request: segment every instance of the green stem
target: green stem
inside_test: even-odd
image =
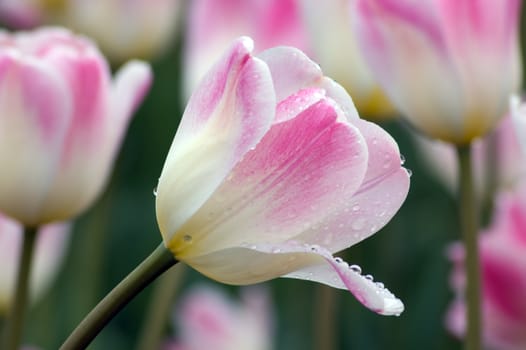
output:
[[[463,237],[466,254],[465,264],[466,274],[467,330],[466,332],[465,347],[466,350],[481,350],[481,323],[480,300],[480,273],[479,256],[477,235],[478,233],[478,213],[474,189],[472,169],[471,149],[469,145],[457,147],[460,174],[459,205],[461,229]]]
[[[316,289],[317,299],[316,315],[314,318],[314,325],[316,349],[336,349],[336,336],[337,332],[336,311],[337,298],[336,290],[325,285],[320,284]]]
[[[70,350],[85,349],[97,335],[121,309],[149,284],[164,272],[177,263],[172,253],[161,243],[149,256],[126,277],[87,315],[70,335],[59,349],[64,350]]]
[[[166,324],[172,309],[172,304],[175,296],[185,272],[185,265],[181,265],[171,270],[162,276],[157,283],[151,297],[147,314],[144,319],[142,328],[137,347],[138,350],[142,350],[159,349],[163,333],[166,327]]]
[[[22,251],[19,258],[19,268],[14,297],[14,301],[8,315],[5,330],[4,338],[6,350],[18,350],[22,336],[23,326],[29,292],[29,279],[37,234],[37,228],[27,227],[24,230]]]

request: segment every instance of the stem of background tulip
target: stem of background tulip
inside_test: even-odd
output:
[[[316,290],[317,307],[315,309],[314,326],[313,324],[314,330],[315,342],[316,346],[315,349],[336,349],[337,322],[336,321],[336,309],[337,299],[336,290],[323,284],[318,284]]]
[[[466,273],[466,278],[467,328],[465,340],[465,350],[481,350],[481,323],[480,300],[480,273],[479,256],[477,235],[478,233],[478,212],[474,189],[472,169],[471,149],[469,144],[462,146],[457,146],[460,176],[459,201],[460,220],[466,255],[465,263]]]
[[[10,309],[8,314],[4,331],[4,344],[6,350],[18,350],[22,334],[24,317],[26,309],[29,292],[29,278],[31,270],[32,261],[37,234],[37,228],[26,227],[24,230],[23,244],[18,266],[19,267],[16,285],[14,293],[14,301]]]
[[[86,316],[66,340],[60,349],[63,350],[72,350],[85,349],[98,334],[121,309],[125,306],[141,291],[160,275],[178,262],[170,251],[161,243],[148,257],[127,276]]]
[[[159,279],[156,284],[150,299],[147,315],[144,319],[142,328],[137,347],[138,350],[160,349],[161,339],[171,312],[174,298],[179,287],[185,271],[185,265],[179,265],[178,267],[170,270]]]

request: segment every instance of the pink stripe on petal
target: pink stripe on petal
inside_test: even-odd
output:
[[[273,126],[253,151],[247,153],[228,178],[194,217],[180,229],[180,238],[187,232],[194,237],[186,253],[184,245],[179,248],[181,256],[201,254],[205,252],[239,244],[240,242],[279,241],[298,235],[343,208],[362,183],[365,174],[368,154],[362,137],[355,128],[345,122],[342,114],[333,105],[331,100],[325,99],[313,105],[294,118]]]
[[[294,239],[306,243],[323,245],[333,251],[339,251],[353,245],[375,233],[388,223],[401,206],[407,195],[409,188],[409,174],[401,165],[400,154],[396,143],[389,134],[375,124],[360,119],[352,121],[365,138],[369,153],[367,171],[360,187],[346,203],[337,211],[320,222]]]
[[[186,260],[184,262],[205,275],[220,282],[239,285],[258,283],[279,277],[302,279],[323,283],[336,288],[349,290],[362,304],[375,312],[385,315],[399,315],[404,309],[403,303],[379,282],[373,282],[372,277],[362,275],[358,267],[349,265],[338,258],[334,258],[328,250],[319,246],[305,245],[289,241],[274,244],[258,243],[229,248]]]

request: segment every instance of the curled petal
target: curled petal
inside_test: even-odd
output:
[[[225,249],[201,256],[191,258],[185,262],[205,275],[220,282],[239,285],[257,283],[279,277],[295,278],[309,280],[325,284],[337,288],[349,290],[364,306],[380,314],[387,315],[397,315],[404,311],[403,303],[379,282],[374,282],[371,277],[362,275],[358,267],[349,265],[340,259],[332,256],[328,250],[319,246],[305,245],[290,241],[277,244],[267,244],[247,245]]]
[[[158,222],[166,244],[171,238],[190,217],[203,205],[224,179],[236,163],[252,148],[258,143],[268,129],[274,117],[276,104],[271,77],[267,67],[262,61],[251,56],[252,42],[249,38],[240,38],[205,78],[190,100],[170,150],[159,181],[156,205]]]

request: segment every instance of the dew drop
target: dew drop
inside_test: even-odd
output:
[[[365,224],[365,220],[362,218],[357,218],[356,220],[352,222],[351,227],[352,229],[356,231],[361,230],[364,228]]]
[[[154,187],[153,191],[153,195],[156,196],[157,196],[157,187]]]
[[[374,279],[372,275],[368,274],[364,276],[365,278],[366,279],[370,281],[373,281]]]
[[[412,175],[412,170],[410,169],[406,169],[408,176],[411,177]]]
[[[338,257],[334,258],[334,261],[339,264],[341,264],[343,262],[342,258]]]
[[[317,245],[312,245],[310,248],[311,251],[313,252],[317,252],[319,248]]]
[[[406,160],[404,156],[404,155],[401,154],[400,157],[400,164],[403,165],[405,164]]]
[[[381,289],[384,289],[385,287],[383,283],[381,282],[376,282],[376,286]]]
[[[192,236],[187,234],[186,233],[183,237],[183,241],[187,242],[191,242],[192,240]]]
[[[281,253],[281,249],[279,248],[275,248],[271,251],[274,253]]]
[[[360,206],[358,205],[354,205],[352,208],[353,211],[355,212],[360,210]]]
[[[351,265],[350,265],[349,269],[356,273],[361,274],[362,272],[362,270],[360,266],[355,264]]]
[[[375,145],[378,143],[377,138],[373,138],[372,140],[372,144]]]

